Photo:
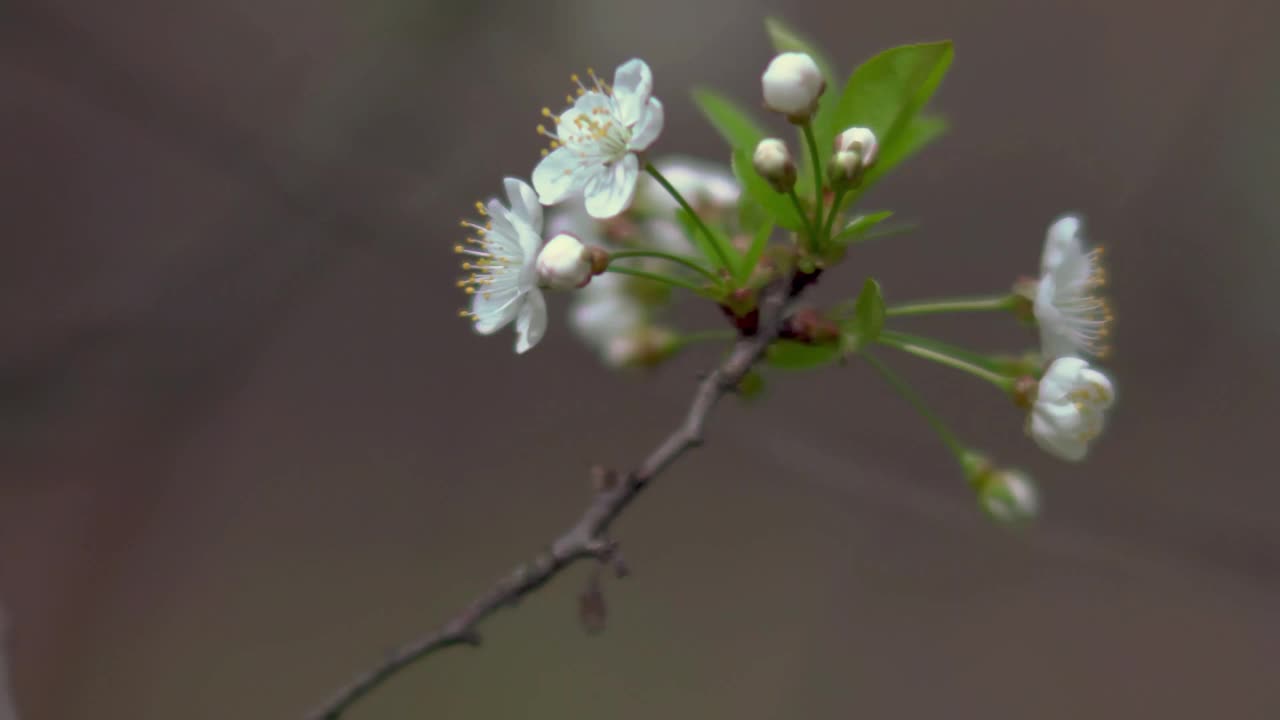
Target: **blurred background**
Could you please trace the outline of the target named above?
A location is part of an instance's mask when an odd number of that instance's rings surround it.
[[[13,684],[25,719],[297,718],[389,648],[436,625],[569,524],[587,500],[589,464],[631,465],[672,427],[714,351],[707,347],[648,377],[608,372],[566,329],[557,297],[547,340],[517,361],[509,333],[479,339],[457,315],[456,222],[506,174],[527,176],[536,160],[538,110],[563,98],[570,73],[642,56],[651,63],[669,120],[657,151],[725,160],[726,148],[691,106],[690,85],[714,86],[753,106],[770,50],[761,19],[776,14],[810,34],[846,69],[891,44],[953,37],[957,60],[933,107],[951,117],[952,133],[877,188],[867,203],[922,222],[919,232],[868,245],[818,287],[820,300],[845,299],[874,273],[891,299],[996,291],[1036,269],[1045,227],[1066,209],[1086,214],[1090,239],[1107,247],[1118,326],[1111,367],[1122,402],[1087,465],[1057,463],[1022,436],[1022,415],[976,380],[885,352],[969,441],[1040,479],[1045,509],[1039,524],[1015,533],[985,522],[950,458],[911,410],[860,364],[809,375],[772,375],[763,401],[722,405],[704,449],[680,462],[616,527],[634,576],[606,583],[608,629],[588,637],[575,616],[585,565],[486,625],[483,650],[452,650],[402,674],[350,718],[795,717],[1275,718],[1280,715],[1280,491],[1271,454],[1280,336],[1276,315],[1280,85],[1272,31],[1280,10],[1264,2],[912,1],[895,3],[336,0],[6,0],[0,7],[0,491],[0,595],[9,613]],[[1022,350],[1033,338],[1013,323],[985,317],[913,322],[912,329],[980,348]],[[687,326],[715,326],[715,314],[693,310]]]

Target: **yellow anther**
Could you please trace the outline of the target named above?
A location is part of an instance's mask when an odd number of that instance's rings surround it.
[[[454,252],[460,254],[464,252],[464,247],[460,244],[458,244],[454,246]]]
[[[570,104],[571,106],[574,102],[574,99],[572,95],[566,95],[565,98],[566,103]]]
[[[479,201],[476,201],[475,206],[480,215],[487,215],[486,209],[483,203]]]
[[[585,89],[580,87],[576,90],[576,95],[581,96],[585,94]]]
[[[471,318],[471,313],[464,309],[459,311],[458,315],[462,318]]]
[[[576,83],[575,84],[580,82],[580,79],[578,73],[574,73],[569,76],[571,77],[570,78],[571,82]]]
[[[460,267],[464,270],[470,270],[473,268],[473,264],[469,262],[463,262]]]
[[[550,147],[554,149],[559,147],[560,145],[561,144],[557,141],[554,140],[550,142]]]
[[[471,295],[475,293],[475,288],[471,286],[467,286],[464,291],[466,294]]]
[[[549,150],[545,148],[541,149],[540,154],[543,158],[549,155]]]
[[[541,124],[536,126],[536,130],[537,134],[542,135],[546,135],[547,133],[545,126]]]

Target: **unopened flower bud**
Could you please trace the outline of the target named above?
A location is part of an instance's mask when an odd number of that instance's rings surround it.
[[[1065,460],[1076,462],[1084,459],[1091,443],[1103,430],[1107,413],[1115,401],[1115,391],[1111,380],[1084,360],[1076,357],[1062,357],[1054,361],[1045,372],[1036,389],[1027,428],[1034,441],[1049,453]]]
[[[605,272],[608,266],[610,259],[610,255],[606,249],[593,245],[587,247],[592,275],[599,275]]]
[[[992,472],[983,478],[978,487],[978,499],[983,510],[992,518],[1005,524],[1016,524],[1030,520],[1036,515],[1039,505],[1038,493],[1031,478],[1021,471],[1004,469]]]
[[[853,185],[860,177],[863,165],[861,155],[856,151],[838,151],[832,155],[827,164],[827,176],[833,188],[847,187]]]
[[[549,240],[539,253],[536,262],[536,272],[541,286],[557,289],[570,289],[583,286],[589,281],[593,273],[591,252],[574,236],[566,233],[561,233]]]
[[[874,164],[878,151],[878,143],[874,133],[870,128],[854,126],[846,129],[835,138],[834,147],[835,152],[846,152],[851,151],[859,153],[863,167],[868,168]]]
[[[793,188],[796,181],[796,166],[785,142],[776,138],[766,138],[757,144],[753,157],[753,164],[757,173],[767,181],[779,193],[787,193]]]
[[[783,113],[793,122],[798,124],[806,121],[816,110],[818,99],[825,89],[825,81],[815,61],[807,53],[787,52],[778,55],[770,62],[762,77],[762,88],[766,106],[775,111]]]

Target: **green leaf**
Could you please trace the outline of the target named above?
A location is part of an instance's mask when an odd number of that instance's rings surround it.
[[[846,245],[859,240],[870,230],[894,214],[890,211],[881,211],[856,217],[852,220],[832,238],[831,242],[838,246]]]
[[[763,393],[765,389],[765,382],[763,376],[758,372],[753,370],[745,374],[738,384],[736,391],[739,396],[746,400],[754,400],[759,398]]]
[[[740,148],[734,151],[732,165],[733,171],[747,195],[764,209],[776,224],[793,231],[803,231],[805,224],[788,196],[777,192],[756,172],[752,163],[752,149]]]
[[[925,147],[945,133],[948,128],[948,120],[939,116],[915,116],[897,137],[892,145],[882,148],[875,164],[867,174],[859,191],[864,190],[901,163],[915,155]]]
[[[882,152],[887,152],[907,126],[933,94],[949,68],[955,51],[950,40],[932,43],[895,47],[880,53],[855,69],[845,86],[837,113],[837,127],[844,128],[856,125],[870,127],[877,136]]]
[[[694,89],[693,99],[710,122],[734,151],[745,149],[749,152],[753,152],[757,143],[766,136],[766,131],[760,127],[750,115],[731,100],[713,91],[705,89]]]
[[[854,316],[859,345],[865,345],[876,341],[882,332],[885,320],[885,305],[879,284],[872,278],[868,278],[865,282],[857,301]]]
[[[840,346],[834,343],[817,345],[788,340],[779,340],[770,345],[766,353],[766,362],[773,367],[780,369],[793,370],[809,369],[824,366],[835,362],[841,357]]]
[[[765,223],[755,232],[751,245],[743,257],[735,277],[736,285],[741,286],[746,284],[756,267],[773,231],[774,227],[772,223]]]

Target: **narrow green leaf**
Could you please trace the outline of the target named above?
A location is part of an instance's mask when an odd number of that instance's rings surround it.
[[[713,126],[728,143],[733,150],[745,149],[752,153],[757,143],[766,136],[765,130],[744,110],[731,100],[713,91],[705,89],[694,89],[693,99]]]
[[[739,147],[733,154],[732,168],[748,197],[756,202],[766,212],[776,224],[793,231],[802,231],[806,225],[800,216],[788,196],[777,192],[755,171],[751,158],[753,150]]]
[[[759,398],[765,390],[765,382],[763,376],[758,372],[753,370],[745,374],[738,384],[736,391],[739,396],[746,400],[754,400]]]
[[[841,357],[840,347],[835,343],[816,345],[787,340],[779,340],[770,345],[766,353],[766,362],[771,366],[779,369],[794,370],[812,369],[833,363]]]
[[[879,284],[874,278],[869,278],[865,281],[863,289],[859,296],[854,314],[859,344],[863,345],[874,342],[878,339],[883,329],[885,318],[885,305]]]
[[[862,238],[867,232],[893,215],[892,211],[881,211],[856,217],[852,220],[832,238],[832,243],[837,246],[850,244]]]
[[[735,277],[737,285],[742,286],[746,284],[756,267],[773,231],[774,227],[772,223],[765,223],[755,232],[751,245],[743,257]]]

